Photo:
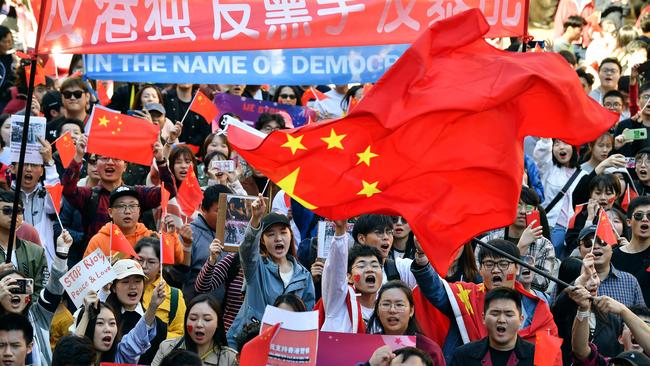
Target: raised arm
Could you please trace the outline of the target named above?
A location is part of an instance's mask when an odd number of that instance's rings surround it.
[[[258,235],[261,229],[261,221],[263,216],[266,212],[266,204],[262,194],[259,194],[257,199],[252,204],[252,215],[251,220],[245,231],[244,239],[239,248],[240,258],[241,265],[243,269],[245,278],[248,280],[252,278],[256,270],[261,259],[260,250],[260,245]]]
[[[335,221],[335,235],[331,244],[328,258],[325,262],[322,277],[322,297],[326,318],[324,326],[321,330],[328,331],[345,331],[345,329],[336,329],[328,325],[327,318],[331,318],[336,319],[341,312],[347,312],[346,297],[348,292],[347,271],[349,240],[346,229],[348,224],[345,220]],[[357,311],[353,308],[352,311]]]

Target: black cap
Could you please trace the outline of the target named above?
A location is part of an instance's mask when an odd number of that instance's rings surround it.
[[[623,364],[635,366],[650,366],[650,358],[644,354],[640,352],[634,351],[628,351],[621,353],[615,357],[610,360],[610,364]]]
[[[59,110],[63,105],[62,100],[61,93],[57,91],[49,91],[44,94],[41,103],[41,107],[42,111],[46,118],[50,118],[49,113],[52,110]]]
[[[596,225],[593,225],[585,227],[579,232],[578,240],[582,240],[584,238],[588,235],[596,233],[597,227]]]
[[[267,214],[262,220],[261,224],[262,228],[262,232],[266,231],[268,228],[275,224],[283,224],[290,227],[290,223],[288,218],[284,215],[274,212]]]
[[[135,198],[139,200],[139,195],[137,191],[132,187],[127,185],[123,185],[114,189],[110,194],[109,202],[111,208],[116,200],[121,197],[126,196],[130,196]]]

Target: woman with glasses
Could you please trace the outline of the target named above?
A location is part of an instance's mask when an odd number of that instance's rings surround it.
[[[138,255],[137,261],[142,267],[145,276],[142,303],[145,308],[148,307],[155,289],[162,280],[162,265],[160,253],[160,239],[152,236],[140,239],[135,246],[135,251]],[[186,307],[182,292],[178,289],[173,287],[163,281],[164,290],[166,294],[165,299],[156,311],[156,316],[167,324],[167,339],[179,337],[184,334],[183,317]]]
[[[291,86],[284,85],[277,88],[272,101],[282,104],[296,106],[301,106],[301,101],[299,98],[298,88]]]
[[[421,334],[415,315],[415,307],[412,290],[405,283],[399,280],[395,280],[387,283],[382,286],[378,294],[375,304],[374,312],[368,322],[367,333],[374,334],[380,334],[396,336],[402,335],[409,336],[418,336],[418,348],[422,349],[430,354],[436,365],[444,365],[444,358],[441,350],[438,344]]]

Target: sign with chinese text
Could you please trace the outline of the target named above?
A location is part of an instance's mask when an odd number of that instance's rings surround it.
[[[278,323],[281,323],[281,327],[271,342],[267,365],[278,366],[292,366],[298,364],[307,366],[316,365],[319,333],[318,328],[318,311],[300,312],[294,312],[267,305],[262,319],[262,323],[260,333]]]
[[[486,37],[521,36],[524,32],[526,0],[280,0],[52,0],[46,2],[45,17],[39,30],[41,42],[39,48],[40,53],[140,53],[154,49],[160,53],[276,49],[318,47],[360,46],[410,43],[431,24],[471,8],[480,8],[491,27]]]

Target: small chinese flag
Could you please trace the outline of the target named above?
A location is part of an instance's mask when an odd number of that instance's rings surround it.
[[[586,206],[588,204],[584,203],[586,204],[577,205],[574,210],[574,214],[570,219],[569,223],[568,224],[568,229],[573,229],[575,226],[575,221],[577,217],[582,211]]]
[[[200,187],[192,165],[190,165],[186,179],[181,184],[176,197],[181,209],[186,216],[191,217],[192,215],[198,208],[203,198],[203,193]]]
[[[218,116],[219,112],[216,106],[204,93],[199,90],[197,93],[190,106],[190,110],[204,117],[207,122],[210,123]]]
[[[36,66],[36,73],[35,77],[34,86],[41,85],[46,85],[46,78],[45,73],[42,66],[37,61]],[[25,73],[26,81],[28,84],[31,76],[31,65],[27,65],[24,69]]]
[[[75,155],[76,151],[75,143],[72,139],[70,131],[61,136],[55,141],[55,145],[64,168],[68,167]]]
[[[630,202],[636,198],[638,198],[638,194],[635,189],[631,189],[631,184],[628,184],[621,203],[621,207],[627,212]]]
[[[279,330],[281,323],[279,323],[265,330],[260,334],[244,345],[241,351],[239,365],[242,366],[252,366],[267,365],[271,342]]]
[[[161,237],[161,256],[163,264],[175,264],[175,255],[174,244],[176,240],[175,234],[163,231]]]
[[[111,252],[118,252],[123,253],[129,256],[139,258],[130,242],[126,238],[122,232],[117,225],[111,223],[110,248]]]
[[[88,137],[87,152],[123,160],[147,166],[151,165],[153,160],[153,144],[157,141],[160,129],[152,123],[142,118],[127,116],[101,106],[95,106],[92,114],[90,132]]]
[[[536,333],[536,339],[534,359],[534,366],[541,366],[562,365],[561,351],[561,347],[563,340],[560,338],[552,335],[547,331],[541,331]]]
[[[45,187],[47,190],[52,200],[55,209],[58,216],[60,214],[60,210],[62,195],[63,188],[61,184],[57,183],[56,185],[52,186],[46,185]]]
[[[617,236],[607,215],[604,209],[600,209],[599,212],[598,223],[596,231],[596,236],[606,243],[610,245],[614,245],[618,243]]]
[[[106,106],[111,103],[111,99],[108,95],[104,82],[100,80],[96,80],[96,88],[97,96],[101,105]]]
[[[161,204],[160,206],[163,213],[164,214],[168,213],[167,212],[167,208],[169,203],[170,194],[165,187],[161,185]]]
[[[328,96],[314,88],[315,87],[310,87],[309,89],[305,91],[301,99],[301,102],[303,106],[307,105],[308,102],[312,100],[321,101],[322,101],[329,98]]]

